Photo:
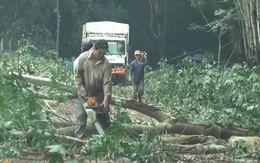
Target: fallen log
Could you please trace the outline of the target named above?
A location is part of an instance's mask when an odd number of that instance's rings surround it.
[[[170,145],[166,145],[166,150],[172,149],[170,150],[173,150],[174,149],[177,153],[188,154],[200,155],[205,154],[205,155],[212,154],[221,153],[225,153],[227,152],[227,148],[226,147],[222,145],[211,144],[205,145],[201,144],[189,145],[185,145],[174,144]]]
[[[53,79],[41,77],[25,74],[22,74],[14,72],[12,73],[15,75],[20,76],[26,81],[33,84],[41,86],[43,85],[50,86],[58,87],[62,90],[66,91],[70,93],[75,94],[76,90],[76,87],[72,84],[70,85],[65,83],[59,82]]]
[[[252,150],[256,150],[260,148],[260,137],[254,136],[247,136],[243,137],[239,136],[231,136],[228,141],[228,145],[232,146],[232,147],[236,146],[236,144],[241,142],[245,147]]]

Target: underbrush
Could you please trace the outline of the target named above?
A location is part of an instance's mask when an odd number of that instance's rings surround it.
[[[180,69],[174,69],[172,65],[167,65],[164,60],[159,64],[160,68],[146,73],[146,86],[145,99],[149,102],[160,105],[170,111],[172,115],[178,118],[183,118],[192,121],[211,121],[225,127],[229,126],[244,127],[254,130],[259,128],[258,117],[260,117],[260,66],[249,69],[246,65],[236,64],[229,68],[207,63],[197,63],[193,62],[187,58],[184,61],[184,67]]]
[[[64,159],[74,162],[82,162],[88,158],[111,159],[115,159],[125,157],[132,161],[141,162],[166,162],[174,159],[176,152],[165,150],[161,137],[160,132],[148,133],[136,136],[134,133],[124,133],[122,124],[131,124],[132,122],[121,105],[116,106],[116,116],[115,120],[105,136],[93,136],[82,146],[78,146],[77,143],[72,143],[63,137],[57,137],[56,128],[52,125],[42,99],[44,97],[54,100],[61,96],[63,97],[62,101],[68,100],[67,95],[68,90],[75,91],[73,87],[74,83],[72,77],[63,60],[54,60],[50,57],[46,57],[34,54],[35,50],[29,50],[33,47],[26,47],[17,52],[15,58],[10,58],[10,54],[0,54],[0,64],[3,68],[0,71],[0,155],[0,159],[13,157],[31,151],[41,151],[45,157],[42,158],[53,162],[64,162]],[[245,65],[238,65],[228,68],[206,63],[195,63],[188,59],[184,59],[184,68],[179,69],[175,69],[164,60],[159,63],[159,68],[155,70],[147,69],[145,76],[145,102],[166,108],[174,117],[184,119],[191,121],[212,121],[224,127],[233,126],[250,128],[252,131],[260,128],[258,121],[260,102],[260,67],[255,67],[250,69]],[[53,81],[46,88],[41,85],[26,82],[18,73],[24,73],[49,78]],[[122,87],[115,86],[113,90],[115,95],[120,95],[125,94]],[[66,83],[69,87],[65,90],[59,87],[54,83]],[[232,157],[238,153],[230,152]]]

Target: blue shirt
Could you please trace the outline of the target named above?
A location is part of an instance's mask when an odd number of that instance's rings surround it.
[[[73,66],[74,68],[73,63],[72,61],[66,61],[66,65],[68,69],[69,69],[72,74],[73,74]]]
[[[143,60],[145,61],[138,62],[135,60],[131,62],[130,67],[130,75],[133,81],[136,82],[140,82],[138,81],[144,80],[144,68],[148,63],[147,59]]]

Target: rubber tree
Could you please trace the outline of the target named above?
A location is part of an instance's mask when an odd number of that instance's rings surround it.
[[[59,46],[60,32],[60,21],[61,17],[60,13],[59,0],[57,0],[56,3],[55,14],[56,12],[57,17],[57,21],[56,36],[56,51],[58,55],[59,58]]]
[[[159,47],[159,51],[160,57],[164,57],[164,56],[166,53],[165,49],[166,49],[167,42],[166,38],[169,26],[169,18],[170,16],[169,11],[170,7],[169,5],[170,1],[168,0],[149,0],[150,8],[150,25],[149,23],[150,30],[154,38],[158,41]]]
[[[234,0],[234,5],[235,3],[236,8],[240,14],[241,18],[240,20],[241,24],[241,28],[243,33],[243,41],[244,53],[247,60],[251,65],[260,63],[260,53],[259,55],[260,49],[260,22],[259,24],[260,16],[260,4],[259,0],[249,0],[251,1],[245,0]]]

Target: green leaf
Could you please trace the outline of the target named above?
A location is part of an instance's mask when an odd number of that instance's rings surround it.
[[[0,96],[0,106],[3,106],[5,102],[5,97],[1,95]]]
[[[250,110],[254,110],[255,106],[253,105],[249,105],[251,106],[247,106],[247,110],[250,111]]]
[[[49,160],[49,163],[64,163],[64,161],[61,154],[59,153],[50,153],[46,156],[44,156],[46,157],[44,158]]]
[[[6,127],[6,128],[10,127],[13,123],[12,121],[8,121],[4,123],[4,127]]]
[[[50,149],[49,152],[52,153],[59,153],[63,155],[67,154],[66,153],[66,151],[65,147],[59,144],[55,145],[51,145],[46,147]]]

